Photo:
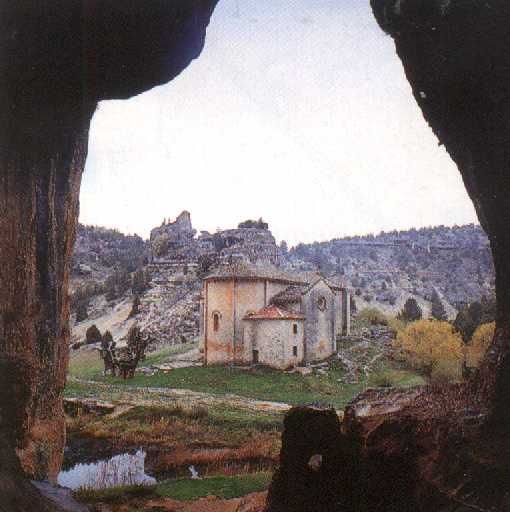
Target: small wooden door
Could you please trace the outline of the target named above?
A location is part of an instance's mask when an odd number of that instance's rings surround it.
[[[259,362],[259,351],[257,350],[253,350],[253,364],[258,364]]]

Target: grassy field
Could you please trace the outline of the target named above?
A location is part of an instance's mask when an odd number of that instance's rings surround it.
[[[70,374],[78,378],[129,386],[185,389],[221,395],[230,393],[250,398],[287,403],[293,405],[300,405],[318,402],[331,405],[337,408],[342,408],[356,395],[368,387],[380,385],[407,386],[425,384],[424,379],[410,370],[396,369],[382,363],[380,370],[372,374],[368,380],[355,384],[347,384],[341,381],[344,371],[341,365],[333,363],[326,373],[306,376],[296,373],[288,373],[261,367],[246,370],[233,367],[198,367],[177,369],[167,373],[160,372],[152,376],[137,374],[134,379],[127,381],[109,376],[103,378],[98,353],[85,352],[74,358],[70,367]],[[154,364],[151,359],[162,361],[169,353],[150,355],[144,365]]]
[[[72,358],[70,373],[73,377],[94,382],[86,383],[70,379],[65,390],[66,396],[89,397],[116,402],[141,404],[115,417],[88,416],[68,419],[68,435],[70,440],[85,438],[96,440],[100,446],[107,442],[120,451],[128,451],[142,447],[147,451],[146,470],[161,479],[173,478],[148,489],[137,487],[113,489],[102,491],[81,491],[77,497],[89,504],[99,501],[113,503],[127,503],[152,497],[167,497],[178,500],[195,500],[205,496],[212,495],[227,499],[266,489],[272,472],[278,463],[284,414],[251,410],[213,402],[206,406],[188,402],[159,404],[129,401],[130,397],[139,399],[145,387],[186,389],[217,395],[235,394],[243,397],[288,403],[294,405],[317,403],[329,404],[340,410],[357,394],[368,387],[381,386],[412,386],[426,383],[422,377],[387,360],[381,360],[379,367],[368,378],[356,384],[343,383],[344,370],[340,363],[332,362],[328,369],[305,376],[298,373],[288,373],[261,367],[246,369],[231,367],[198,367],[177,369],[167,373],[161,372],[151,376],[141,374],[130,380],[102,376],[102,365],[97,352],[83,351]],[[183,347],[175,347],[149,356],[144,365],[162,363]],[[194,481],[188,478],[190,465],[195,465],[203,479]]]
[[[118,487],[102,490],[79,490],[74,493],[75,497],[80,501],[91,504],[99,502],[113,504],[125,502],[135,499],[155,497],[170,498],[180,501],[193,501],[208,496],[215,496],[219,498],[228,499],[242,497],[254,492],[265,491],[269,486],[272,474],[268,472],[260,472],[245,475],[227,476],[219,475],[196,480],[188,479],[179,479],[163,482],[151,487],[138,486]]]
[[[71,352],[71,356],[69,366],[69,375],[86,380],[96,380],[102,378],[104,365],[99,355],[98,350],[91,349],[87,350],[82,350],[75,352]],[[198,344],[181,344],[164,348],[152,353],[149,353],[143,363],[144,366],[149,366],[161,364],[172,357],[186,352],[198,347]]]
[[[272,473],[264,472],[250,474],[234,476],[234,477],[217,476],[196,480],[183,479],[167,482],[160,484],[156,487],[156,493],[162,497],[168,497],[182,501],[189,501],[194,500],[211,495],[226,499],[230,499],[244,496],[251,493],[266,490],[270,484]]]

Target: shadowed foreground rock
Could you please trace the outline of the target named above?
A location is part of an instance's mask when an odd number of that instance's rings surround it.
[[[59,470],[65,438],[62,399],[68,358],[69,318],[68,284],[71,253],[75,238],[80,182],[87,152],[89,123],[98,101],[111,98],[126,98],[172,79],[199,55],[204,43],[206,28],[217,0],[26,0],[19,2],[2,2],[0,6],[0,195],[0,511],[42,511],[51,509],[21,477],[23,473],[31,478],[54,480]]]
[[[324,510],[367,512],[490,511],[504,512],[510,510],[510,142],[510,3],[504,0],[372,0],[372,6],[380,26],[392,36],[414,94],[426,120],[458,166],[482,224],[490,239],[495,264],[498,312],[495,339],[481,369],[471,382],[438,389],[422,388],[407,391],[381,390],[367,391],[347,407],[338,444],[351,447],[339,454],[334,447],[331,452],[339,464],[332,472],[352,474],[353,478],[338,483]],[[285,510],[284,504],[294,489],[290,483],[306,470],[301,461],[289,464],[282,450],[282,469],[275,475],[268,510],[272,512]],[[293,512],[317,510],[309,503],[307,493],[318,493],[320,486],[295,491]],[[286,423],[284,446],[307,426]]]

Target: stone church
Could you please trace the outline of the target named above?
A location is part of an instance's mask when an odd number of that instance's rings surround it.
[[[262,364],[281,369],[327,358],[335,352],[337,336],[350,334],[350,297],[347,289],[329,282],[319,274],[287,274],[275,268],[239,264],[222,267],[204,279],[201,309],[201,334],[206,364],[238,364],[242,365]]]

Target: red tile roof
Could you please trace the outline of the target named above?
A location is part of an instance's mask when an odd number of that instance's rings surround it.
[[[275,305],[269,305],[255,313],[249,314],[244,317],[245,320],[304,320],[305,318],[303,315],[290,312],[283,309]]]

